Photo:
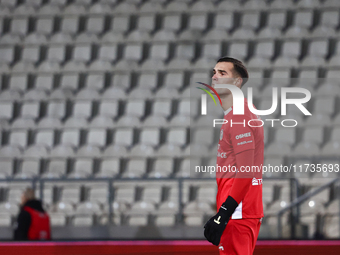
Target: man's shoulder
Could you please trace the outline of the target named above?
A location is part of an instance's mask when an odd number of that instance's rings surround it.
[[[26,208],[24,206],[20,211],[18,217],[19,221],[20,219],[23,220],[29,220],[31,217],[30,213],[24,209]]]

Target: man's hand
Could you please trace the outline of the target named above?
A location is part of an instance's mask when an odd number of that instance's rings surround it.
[[[219,245],[221,237],[231,216],[235,210],[238,205],[238,204],[230,195],[222,205],[219,210],[217,214],[211,218],[209,220],[205,225],[204,228],[204,235],[208,241],[217,246]]]
[[[204,235],[208,241],[217,246],[219,245],[221,237],[229,220],[229,219],[228,215],[224,212],[224,209],[220,208],[218,213],[216,215],[209,219],[209,221],[205,224],[204,229]]]

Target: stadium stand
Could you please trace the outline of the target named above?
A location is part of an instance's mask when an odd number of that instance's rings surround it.
[[[211,158],[189,158],[189,152],[208,155],[214,148],[215,132],[203,126],[189,131],[191,123],[200,124],[198,110],[193,117],[191,109],[198,109],[198,102],[190,98],[190,79],[209,79],[212,66],[219,56],[228,55],[243,60],[248,67],[254,84],[255,105],[261,110],[271,106],[271,88],[287,86],[305,87],[312,91],[312,99],[309,105],[313,112],[313,118],[305,118],[294,108],[290,113],[302,123],[297,129],[265,128],[265,165],[287,165],[291,162],[333,164],[339,160],[340,118],[338,112],[340,100],[339,77],[339,1],[248,0],[244,1],[228,0],[212,1],[196,0],[184,1],[54,0],[1,0],[0,7],[0,176],[3,180],[0,185],[0,226],[11,226],[18,211],[18,204],[24,183],[12,184],[8,179],[23,180],[33,178],[43,178],[56,181],[46,182],[43,191],[43,202],[50,213],[53,226],[91,226],[108,224],[139,226],[154,224],[158,226],[172,226],[183,223],[189,226],[200,226],[215,209],[214,198],[216,192],[213,177],[207,181],[195,180],[183,182],[182,201],[178,201],[180,192],[177,183],[181,178],[193,177],[190,165],[206,162]],[[312,238],[315,231],[317,217],[322,217],[326,238],[339,238],[339,226],[338,184],[333,184],[300,206],[300,223],[308,226],[308,238]],[[263,229],[276,228],[277,222],[276,214],[291,202],[289,182],[282,173],[265,173],[263,192],[266,216]],[[303,174],[296,176],[300,181],[300,196],[325,183],[325,179]],[[108,205],[110,188],[93,180],[112,177],[114,198]],[[340,176],[335,172],[325,174],[326,181]],[[69,182],[65,180],[88,178],[87,181]],[[290,223],[289,215],[284,213],[284,224]],[[113,209],[112,219],[108,218],[111,205]],[[278,112],[273,112],[272,117],[278,117]],[[125,183],[124,177],[132,180]]]

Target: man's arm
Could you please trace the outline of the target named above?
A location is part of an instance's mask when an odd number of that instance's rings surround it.
[[[254,173],[250,172],[241,172],[241,169],[246,169],[247,166],[251,167],[254,163],[254,150],[252,149],[250,150],[244,151],[237,154],[236,155],[236,163],[238,171],[237,173],[229,194],[237,203],[238,204],[243,200],[249,189],[252,183],[252,178],[254,177]]]
[[[221,206],[217,214],[210,219],[204,226],[205,229],[204,234],[207,240],[217,246],[219,243],[224,230],[230,218],[234,212],[238,205],[244,198],[248,191],[252,183],[252,173],[245,173],[240,171],[241,167],[245,169],[244,167],[248,166],[252,166],[254,161],[254,150],[250,149],[236,154],[236,162],[238,170],[229,195],[226,200]]]
[[[217,246],[219,243],[224,230],[230,218],[239,204],[244,198],[248,191],[252,183],[252,178],[256,175],[253,173],[244,171],[248,165],[250,168],[254,163],[255,140],[253,130],[248,126],[236,126],[230,128],[230,137],[236,160],[237,174],[232,178],[235,178],[227,198],[218,211],[218,213],[207,222],[204,227],[205,229],[204,234],[207,240]],[[234,121],[240,123],[245,122],[244,116],[235,116]]]
[[[17,222],[17,227],[14,232],[14,240],[28,240],[28,232],[30,227],[31,221],[31,217],[29,213],[23,210],[19,213],[19,214]]]

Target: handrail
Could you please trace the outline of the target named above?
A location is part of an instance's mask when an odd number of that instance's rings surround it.
[[[178,194],[178,211],[180,219],[183,220],[183,211],[184,207],[183,200],[183,182],[190,181],[214,181],[217,179],[207,177],[201,178],[179,177],[173,178],[175,177],[165,178],[167,177],[159,178],[113,178],[115,177],[107,178],[95,178],[91,177],[85,178],[39,178],[35,178],[19,179],[14,178],[0,179],[0,183],[23,182],[28,182],[32,183],[32,187],[35,189],[38,182],[39,185],[39,191],[40,199],[44,202],[44,197],[43,190],[45,183],[49,183],[54,182],[54,183],[77,182],[106,182],[108,185],[108,194],[107,201],[109,205],[109,213],[108,211],[109,219],[109,224],[112,224],[112,216],[114,212],[112,204],[114,200],[114,195],[112,191],[112,187],[114,183],[121,182],[135,182],[139,183],[141,182],[160,181],[177,182],[179,191]],[[297,178],[288,178],[286,179],[274,177],[263,177],[264,180],[269,180],[294,181],[297,187],[299,186],[299,182]]]
[[[311,197],[319,193],[327,188],[333,184],[339,181],[340,181],[340,178],[336,178],[316,189],[308,192],[303,195],[298,197],[287,206],[279,211],[276,215],[278,216],[278,237],[281,238],[282,238],[282,227],[281,218],[284,213],[294,207],[299,205],[304,202]]]
[[[297,198],[289,205],[282,209],[277,213],[277,215],[282,214],[291,208],[305,201],[309,198],[313,196],[327,188],[329,186],[339,181],[340,179],[340,178],[336,178],[320,187],[314,190],[312,190]]]

